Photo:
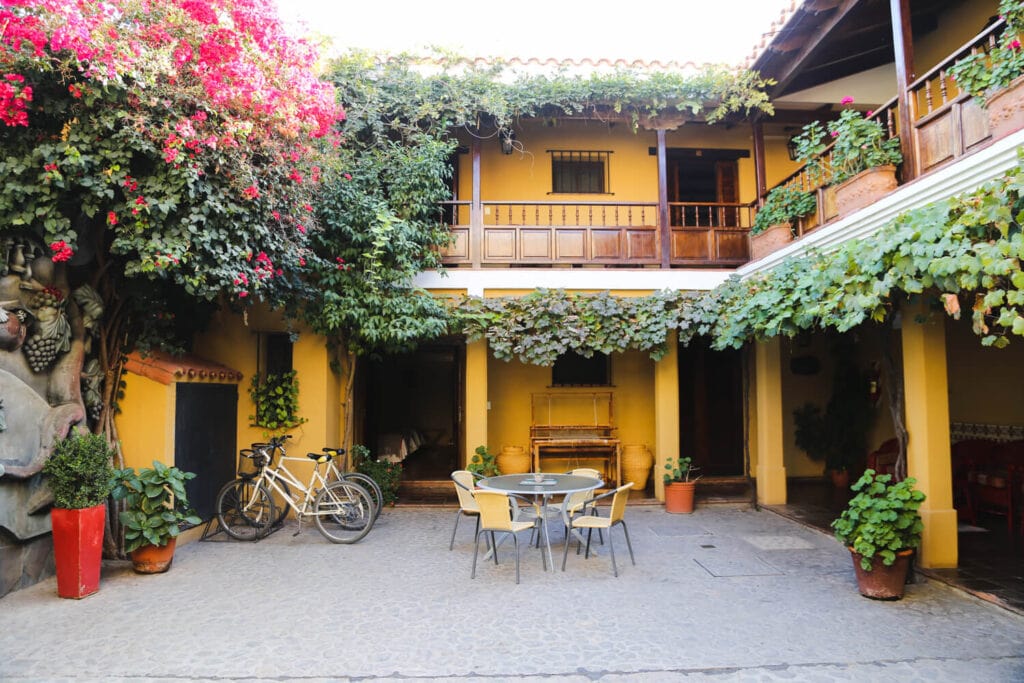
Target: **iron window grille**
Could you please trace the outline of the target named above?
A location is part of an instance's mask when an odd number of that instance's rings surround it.
[[[610,194],[610,151],[562,150],[546,150],[551,154],[552,164],[552,194]]]

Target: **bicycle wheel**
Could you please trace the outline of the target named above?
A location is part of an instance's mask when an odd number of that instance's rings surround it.
[[[342,480],[352,481],[363,487],[371,496],[374,507],[374,517],[375,521],[380,515],[383,507],[383,495],[379,485],[373,478],[365,474],[358,472],[350,472],[342,475]]]
[[[353,543],[364,537],[370,530],[374,522],[372,500],[370,494],[360,485],[347,481],[340,481],[331,484],[319,493],[314,502],[314,520],[319,531],[330,541],[336,543]]]
[[[272,522],[276,517],[276,507],[270,494],[262,485],[250,479],[236,479],[226,484],[219,492],[216,501],[216,514],[221,528],[231,537],[240,540],[254,541],[268,534],[273,526]]]

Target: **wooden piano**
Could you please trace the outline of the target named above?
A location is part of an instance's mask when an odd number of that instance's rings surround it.
[[[570,468],[590,465],[584,461],[600,461],[606,485],[617,486],[621,483],[620,440],[616,437],[613,422],[613,394],[609,391],[602,392],[564,393],[547,392],[531,394],[531,432],[530,437],[533,471],[544,471],[543,464],[545,459],[569,460]]]

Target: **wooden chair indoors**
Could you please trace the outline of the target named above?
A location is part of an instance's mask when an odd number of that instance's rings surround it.
[[[635,483],[630,482],[610,492],[597,496],[585,504],[584,508],[596,505],[599,501],[610,496],[612,500],[609,516],[605,517],[582,514],[572,520],[572,529],[587,530],[587,538],[585,558],[589,558],[589,553],[592,530],[596,529],[609,531],[609,537],[608,544],[610,551],[614,576],[618,576],[612,529],[616,526],[621,526],[625,536],[632,563],[635,567],[635,559],[628,532],[624,519],[624,513],[629,492]],[[563,560],[562,569],[564,572],[568,554],[569,542],[567,538],[563,552]]]

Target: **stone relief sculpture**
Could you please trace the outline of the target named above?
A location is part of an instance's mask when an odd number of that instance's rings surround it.
[[[47,511],[53,500],[39,473],[56,440],[65,437],[72,427],[86,427],[87,411],[82,389],[83,368],[91,331],[103,310],[97,294],[86,287],[72,294],[68,282],[66,265],[53,263],[40,242],[27,237],[5,237],[0,243],[0,422],[6,428],[0,429],[0,527],[22,541],[50,532]],[[92,360],[84,383],[91,410],[96,414],[101,381],[98,362]]]

